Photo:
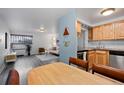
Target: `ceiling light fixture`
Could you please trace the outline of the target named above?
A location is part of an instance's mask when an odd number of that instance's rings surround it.
[[[40,32],[44,32],[44,30],[40,30]]]
[[[42,25],[40,28],[40,32],[44,32],[45,30],[45,29]]]
[[[104,9],[100,12],[103,16],[107,16],[112,14],[113,12],[114,14],[115,8],[106,8],[108,9]]]
[[[44,30],[44,27],[40,27],[40,30]]]
[[[40,32],[45,32],[47,30],[42,26],[37,30]]]

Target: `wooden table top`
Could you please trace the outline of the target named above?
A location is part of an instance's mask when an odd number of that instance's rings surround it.
[[[100,77],[95,75],[82,70],[72,66],[59,62],[58,63],[54,63],[38,67],[31,70],[28,74],[28,84],[31,85],[54,85],[52,84],[59,85],[70,85],[75,84],[73,85],[77,84],[84,85],[85,83],[85,85],[89,84],[87,85],[98,84],[102,84],[107,85],[107,84],[111,85],[114,84],[118,84],[118,83],[110,81],[110,80],[103,78]]]

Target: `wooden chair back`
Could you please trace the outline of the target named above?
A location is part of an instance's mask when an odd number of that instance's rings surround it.
[[[98,73],[111,78],[115,79],[119,81],[124,82],[124,70],[118,69],[111,67],[103,65],[97,64],[93,64],[92,70],[92,74],[94,74],[94,72]]]
[[[6,83],[6,85],[19,85],[19,81],[20,81],[19,77],[19,73],[14,69],[11,69],[9,72]]]
[[[88,62],[81,59],[76,58],[72,57],[70,57],[69,60],[69,65],[73,64],[84,68],[86,69],[87,72],[88,70]]]

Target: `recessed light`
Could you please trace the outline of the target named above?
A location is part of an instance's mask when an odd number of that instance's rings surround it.
[[[107,16],[112,14],[113,12],[114,14],[115,8],[108,8],[106,9],[105,9],[100,12],[103,16]]]

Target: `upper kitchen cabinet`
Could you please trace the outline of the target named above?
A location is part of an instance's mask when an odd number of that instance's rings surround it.
[[[101,25],[102,29],[103,36],[102,40],[110,40],[114,39],[114,31],[113,24],[111,22],[110,24],[106,24],[102,26]]]
[[[94,27],[93,30],[92,35],[93,33],[93,40],[102,40],[102,30],[100,26],[96,26],[98,27]]]
[[[98,39],[98,34],[99,28],[98,27],[94,27],[92,31],[92,32],[93,37],[92,35],[93,38],[91,39],[96,40]]]
[[[76,26],[76,28],[77,34],[79,38],[82,37],[81,30],[81,25],[82,25],[80,21],[77,21]]]
[[[92,27],[88,32],[88,40],[92,40],[93,38],[92,33],[93,35]]]
[[[115,23],[114,22],[114,27],[115,35],[115,39],[124,39],[124,21],[120,21]]]
[[[76,27],[77,25],[76,29],[77,27],[77,32],[80,33],[81,31],[81,24],[78,20],[77,23]]]
[[[92,40],[113,40],[124,39],[124,21],[118,21],[116,22],[110,23],[95,27],[93,27],[92,34]]]

